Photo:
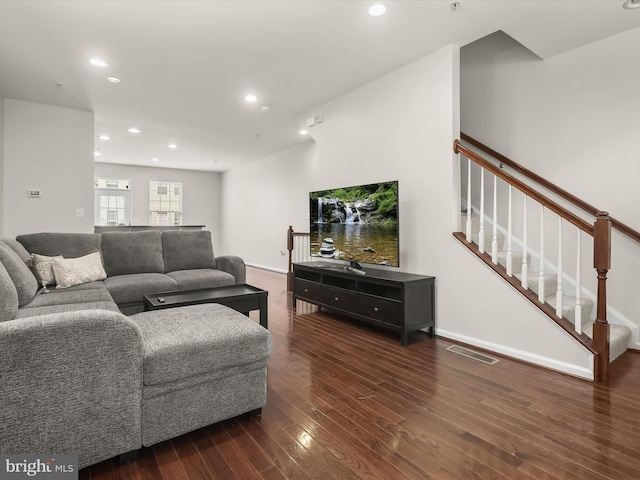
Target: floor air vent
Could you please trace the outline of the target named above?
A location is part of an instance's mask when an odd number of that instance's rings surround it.
[[[499,360],[486,355],[476,351],[474,351],[464,347],[456,345],[452,345],[448,347],[447,346],[446,350],[481,362],[490,365],[496,364]]]

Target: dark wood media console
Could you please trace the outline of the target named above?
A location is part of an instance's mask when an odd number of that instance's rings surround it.
[[[435,320],[434,297],[435,277],[404,273],[383,269],[364,269],[367,275],[359,275],[345,270],[343,265],[319,262],[294,263],[293,307],[300,300],[343,313],[363,321],[399,332],[402,345],[406,346],[409,333],[425,328],[429,329],[429,335],[433,337]]]

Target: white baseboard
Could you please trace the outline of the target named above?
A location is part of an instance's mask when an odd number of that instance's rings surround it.
[[[274,272],[286,274],[288,270],[284,269],[281,269],[268,266],[266,266],[250,263],[245,263],[246,266],[248,266],[265,270],[273,271]]]
[[[440,329],[436,329],[436,335],[494,352],[553,370],[593,381],[594,377],[593,370],[538,355],[485,341]]]

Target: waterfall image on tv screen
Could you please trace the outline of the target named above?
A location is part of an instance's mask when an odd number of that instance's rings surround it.
[[[312,256],[380,265],[399,266],[398,213],[398,181],[385,182],[313,192],[309,194],[310,212],[310,247]]]

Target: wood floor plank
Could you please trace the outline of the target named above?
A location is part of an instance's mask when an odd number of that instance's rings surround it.
[[[612,364],[609,385],[598,385],[499,356],[499,363],[488,366],[445,350],[455,342],[414,332],[407,347],[401,347],[397,334],[369,326],[301,302],[294,311],[283,274],[248,267],[248,283],[268,290],[269,325],[274,347],[268,369],[267,404],[258,418],[237,417],[140,451],[138,459],[125,466],[110,460],[82,470],[81,479],[142,479],[175,480],[226,479],[308,480],[337,478],[375,480],[474,479],[561,480],[616,480],[640,478],[640,354],[627,353]],[[250,314],[257,323],[257,311]]]

